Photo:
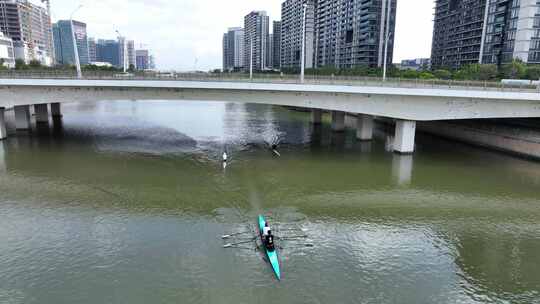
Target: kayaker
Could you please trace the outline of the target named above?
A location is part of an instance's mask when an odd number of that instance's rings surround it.
[[[270,230],[270,229],[267,222],[266,224],[265,222],[265,226],[263,228],[263,236],[267,236]]]
[[[273,237],[271,230],[268,230],[268,233],[265,238],[266,247],[269,251],[273,251],[274,250],[274,246]]]

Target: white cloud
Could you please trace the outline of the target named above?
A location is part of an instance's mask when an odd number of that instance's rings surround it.
[[[228,27],[243,26],[243,17],[252,10],[266,10],[272,20],[279,20],[282,0],[179,0],[173,1],[152,0],[51,0],[53,20],[68,19],[72,11],[81,3],[85,6],[75,14],[75,19],[87,23],[89,36],[100,38],[116,38],[115,30],[118,29],[123,35],[135,40],[137,46],[141,43],[146,44],[156,55],[158,67],[164,69],[192,70],[197,59],[197,68],[204,70],[221,67],[222,35]],[[404,58],[429,57],[431,45],[431,41],[433,0],[398,0],[398,22],[396,36],[395,62]]]

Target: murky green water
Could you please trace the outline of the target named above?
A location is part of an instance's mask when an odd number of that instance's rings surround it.
[[[73,104],[64,106],[63,130],[47,129],[11,137],[0,146],[0,303],[397,303],[540,303],[540,164],[419,135],[416,155],[401,157],[390,152],[390,137],[380,131],[374,143],[357,143],[352,132],[342,135],[331,134],[328,124],[317,130],[310,127],[308,114],[273,107],[240,104],[168,102],[106,102],[89,105]],[[313,248],[287,241],[279,252],[284,280],[276,282],[269,267],[255,250],[222,249],[221,234],[243,230],[248,222],[254,223],[259,212],[271,215],[273,223],[295,224],[307,229]],[[281,141],[279,159],[265,148],[265,141]],[[224,148],[232,159],[224,170],[220,160]]]

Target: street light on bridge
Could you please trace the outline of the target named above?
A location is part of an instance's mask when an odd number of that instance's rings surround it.
[[[83,5],[79,5],[72,13],[70,16],[70,23],[72,35],[72,39],[74,51],[74,59],[77,71],[77,78],[82,78],[82,72],[79,58],[78,49],[76,38],[74,25],[73,21],[73,17],[76,12],[83,7]]]
[[[302,44],[301,65],[301,70],[300,81],[303,85],[305,78],[305,66],[306,40],[306,21],[307,7],[308,7],[307,3],[303,3],[303,16],[302,37]]]
[[[385,82],[387,77],[387,70],[388,52],[388,48],[390,32],[390,21],[392,6],[391,8],[392,2],[392,0],[386,0],[387,4],[386,5],[386,22],[385,37],[384,56],[383,77],[383,82]]]
[[[116,32],[119,36],[118,39],[123,38],[123,72],[126,73],[127,73],[127,64],[129,59],[128,58],[127,42],[127,38],[121,35],[121,34],[117,29]]]

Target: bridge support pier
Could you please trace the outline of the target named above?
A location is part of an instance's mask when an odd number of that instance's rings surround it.
[[[60,103],[51,103],[51,114],[53,118],[58,118],[62,117],[61,110],[61,108]]]
[[[397,120],[395,127],[395,136],[394,141],[393,148],[396,153],[403,154],[410,154],[414,152],[415,141],[416,123],[415,121]]]
[[[47,123],[49,122],[48,115],[48,105],[46,104],[37,104],[35,105],[34,105],[36,121],[36,123]]]
[[[0,140],[6,139],[7,137],[7,133],[5,119],[5,108],[1,107],[0,110]]]
[[[357,139],[358,139],[362,141],[369,141],[373,139],[374,120],[373,116],[362,114],[358,114],[357,119],[357,130],[356,135]]]
[[[312,124],[318,125],[322,124],[322,110],[318,109],[312,109],[312,113],[311,121],[312,119]]]
[[[332,111],[332,130],[335,132],[344,132],[345,130],[345,112],[336,111]]]
[[[14,108],[16,127],[17,130],[27,130],[31,129],[31,127],[30,106],[26,105],[24,106],[15,106]]]

